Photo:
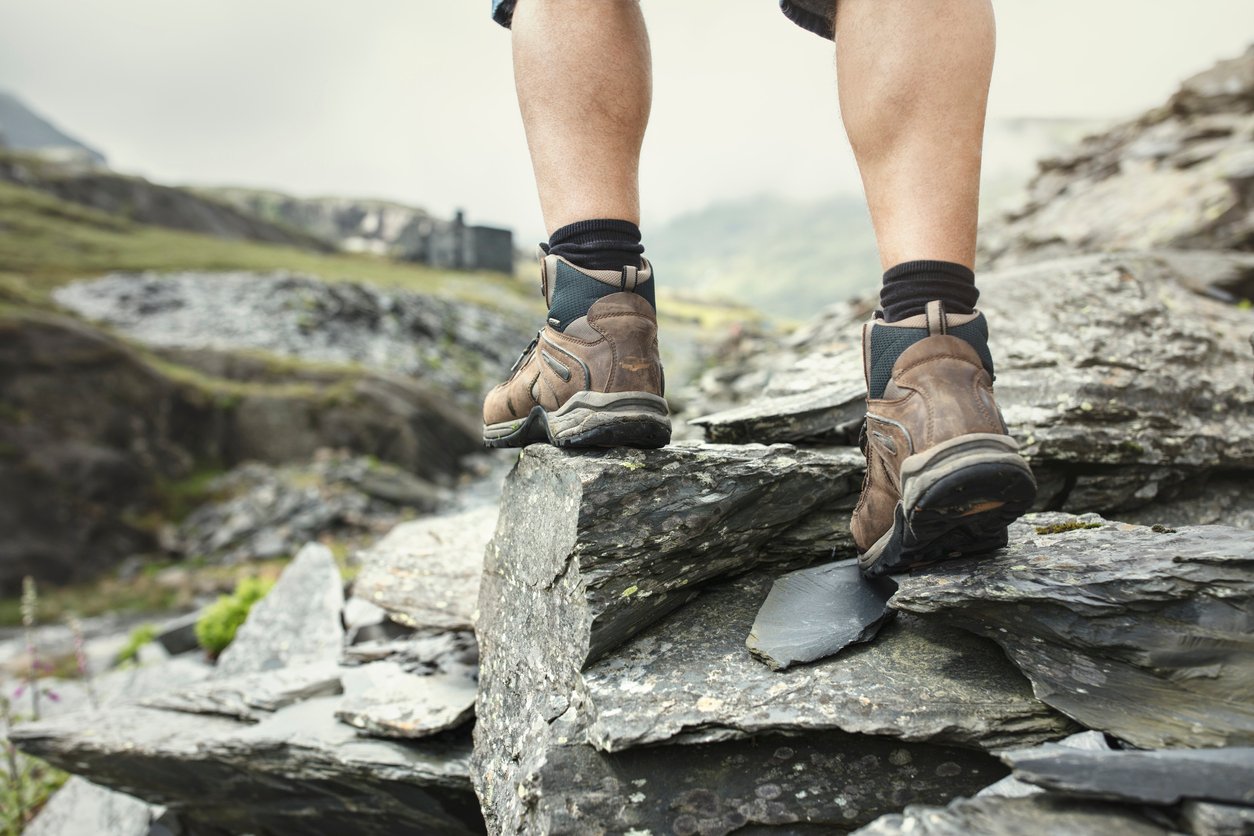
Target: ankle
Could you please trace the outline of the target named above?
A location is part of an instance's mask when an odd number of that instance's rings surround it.
[[[951,262],[931,260],[917,260],[898,264],[884,273],[880,299],[885,322],[892,323],[923,314],[929,301],[940,301],[947,313],[960,315],[973,313],[979,296],[973,271],[963,265]]]
[[[610,219],[592,219],[569,224],[553,231],[545,251],[549,254],[560,256],[572,264],[586,270],[620,270],[627,265],[638,269],[643,266],[641,256],[644,251],[638,226],[630,221]]]

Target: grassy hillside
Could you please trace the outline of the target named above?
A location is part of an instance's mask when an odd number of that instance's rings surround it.
[[[229,240],[142,225],[13,184],[0,182],[0,293],[12,300],[45,303],[52,288],[67,281],[111,271],[244,270],[260,271],[291,270],[331,280],[356,280],[384,286],[451,295],[497,308],[537,303],[533,287],[501,274],[452,272],[362,255],[323,254],[277,245]]]

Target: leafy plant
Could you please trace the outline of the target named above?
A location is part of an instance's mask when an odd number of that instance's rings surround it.
[[[137,660],[140,648],[156,639],[157,632],[154,625],[146,623],[135,628],[128,637],[128,641],[118,653],[116,662],[120,665]]]
[[[199,645],[212,656],[217,656],[232,642],[238,629],[244,622],[253,605],[267,594],[273,585],[273,581],[250,577],[240,579],[233,594],[220,596],[217,601],[206,609],[197,621],[195,631]]]

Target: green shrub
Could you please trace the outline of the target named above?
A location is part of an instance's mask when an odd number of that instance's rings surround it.
[[[141,647],[156,639],[157,632],[155,626],[151,624],[142,624],[132,631],[127,642],[119,652],[116,660],[119,665],[136,660]]]
[[[222,596],[202,613],[196,624],[195,630],[198,642],[202,648],[212,656],[217,656],[232,642],[238,629],[242,625],[253,605],[267,594],[274,582],[255,578],[242,578],[238,583],[233,594]]]

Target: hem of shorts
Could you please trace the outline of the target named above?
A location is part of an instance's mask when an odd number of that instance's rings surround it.
[[[781,11],[792,21],[803,28],[828,40],[834,40],[834,29],[831,21],[824,16],[796,6],[789,0],[780,0]]]
[[[498,6],[494,7],[493,12],[493,18],[498,24],[507,29],[511,28],[513,14],[516,0],[505,0]]]

